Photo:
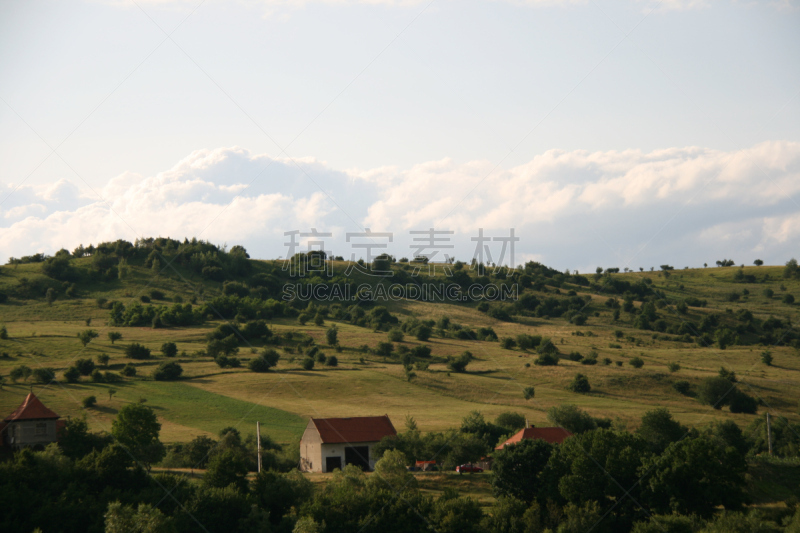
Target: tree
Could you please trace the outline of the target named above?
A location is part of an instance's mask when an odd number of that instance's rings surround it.
[[[57,294],[55,290],[52,288],[48,288],[46,292],[46,300],[48,304],[48,306],[52,306],[53,303],[56,299]]]
[[[111,401],[112,397],[116,394],[117,390],[113,388],[109,388],[108,391],[109,397],[109,401]]]
[[[534,398],[535,392],[535,391],[534,387],[530,386],[531,387],[525,387],[523,390],[523,397],[527,400]]]
[[[125,348],[125,353],[128,358],[135,359],[149,359],[151,355],[150,349],[138,343],[133,343]]]
[[[640,426],[635,432],[649,443],[654,453],[661,453],[666,449],[668,445],[681,439],[688,433],[688,428],[674,420],[670,412],[664,408],[658,408],[646,412],[642,417]]]
[[[179,379],[183,371],[181,365],[176,362],[162,362],[153,372],[153,379],[157,381],[171,381]]]
[[[338,358],[334,355],[332,355],[327,358],[325,362],[326,366],[334,367],[338,366]]]
[[[795,278],[800,277],[800,268],[796,259],[792,258],[786,263],[783,274],[783,278]]]
[[[773,361],[773,357],[770,351],[766,350],[762,352],[761,357],[762,362],[767,366],[771,366]]]
[[[730,381],[723,377],[717,376],[707,378],[702,382],[698,390],[698,399],[703,403],[709,405],[718,410],[732,401],[732,394],[735,389],[735,385]]]
[[[422,325],[417,327],[415,332],[415,336],[419,341],[424,342],[428,341],[432,333],[432,328],[426,325]]]
[[[376,354],[386,357],[390,356],[394,349],[394,345],[389,342],[379,342],[376,348]]]
[[[297,470],[283,474],[273,470],[262,470],[253,480],[251,484],[251,494],[260,507],[268,511],[272,523],[279,523],[283,517],[294,507],[298,507],[304,502],[310,500],[313,492],[313,484]]]
[[[55,370],[50,367],[38,367],[32,371],[32,376],[36,382],[41,383],[49,383],[55,381],[56,377]]]
[[[326,332],[326,340],[329,345],[333,346],[337,344],[338,334],[338,330],[336,325],[332,325]]]
[[[597,428],[597,424],[595,419],[587,413],[574,405],[566,404],[568,405],[554,406],[547,411],[547,417],[550,422],[567,430],[572,433],[577,434],[592,430]]]
[[[733,448],[721,446],[716,440],[704,434],[694,438],[687,438],[671,444],[663,455],[647,457],[642,463],[641,473],[652,471],[643,481],[645,502],[654,512],[663,513],[696,514],[707,517],[713,513],[716,506],[723,506],[728,509],[737,509],[746,501],[744,489],[747,466],[744,456]]]
[[[320,313],[318,311],[314,317],[314,324],[318,326],[323,326],[324,324],[324,316]]]
[[[161,349],[162,354],[166,357],[174,357],[177,355],[178,351],[176,344],[173,342],[167,342],[162,344]]]
[[[4,324],[0,324],[0,340],[7,340],[9,339],[9,335],[6,327]]]
[[[24,365],[20,365],[11,370],[9,376],[12,382],[15,383],[21,379],[25,381],[31,376],[32,370],[28,366]]]
[[[161,426],[153,409],[138,403],[125,405],[119,411],[117,417],[112,424],[112,434],[119,444],[126,448],[133,455],[135,459],[141,462],[149,469],[149,465],[159,461],[165,455],[165,448],[158,438]]]
[[[453,372],[462,373],[466,371],[466,368],[472,358],[471,354],[469,352],[465,352],[457,357],[448,356],[447,362],[447,366],[449,370]]]
[[[763,260],[759,259],[757,259],[754,261],[754,265],[759,266],[759,267],[763,265],[764,264]]]
[[[79,381],[81,374],[79,370],[75,366],[71,366],[65,371],[63,375],[65,380],[69,383],[75,383]]]
[[[136,375],[137,373],[136,366],[131,363],[129,363],[125,365],[121,371],[121,374],[126,377],[132,377]]]
[[[233,333],[221,339],[213,339],[208,342],[206,352],[208,356],[215,358],[219,355],[229,356],[238,353],[239,349],[238,345],[239,341]]]
[[[103,353],[97,356],[97,360],[99,364],[100,364],[107,368],[110,358],[107,354]]]
[[[391,342],[402,342],[404,338],[403,331],[399,328],[391,328],[388,333],[388,340]]]
[[[88,345],[93,339],[98,337],[100,335],[96,331],[89,329],[81,331],[77,335],[77,336],[84,347]]]
[[[203,477],[203,483],[208,486],[219,488],[224,488],[232,484],[238,490],[242,492],[247,492],[247,481],[246,477],[248,470],[245,460],[241,455],[233,450],[223,450],[212,455],[208,462],[205,475]]]
[[[166,516],[158,509],[149,504],[140,503],[136,509],[131,505],[124,505],[118,501],[109,504],[104,516],[105,522],[105,533],[172,533],[176,531],[172,518]]]
[[[591,387],[588,378],[584,375],[579,373],[575,375],[572,381],[568,387],[568,390],[578,393],[587,393],[591,391]]]
[[[496,497],[511,496],[526,502],[530,502],[540,496],[545,496],[542,491],[547,485],[539,478],[547,465],[553,450],[553,446],[542,439],[524,439],[518,443],[506,446],[494,454],[494,461],[492,465],[492,487],[493,493]]]
[[[81,375],[87,376],[91,374],[95,369],[95,363],[91,359],[85,358],[87,359],[77,359],[74,364],[74,367],[79,371]]]
[[[112,345],[118,340],[122,339],[122,334],[119,332],[115,331],[112,331],[108,332],[108,338],[112,344]]]
[[[249,361],[248,366],[249,369],[254,372],[267,372],[272,368],[276,366],[280,358],[279,353],[273,349],[267,349],[265,348],[259,356]]]
[[[87,397],[86,397],[82,400],[82,404],[84,408],[91,408],[95,406],[97,402],[96,397],[97,396],[91,395]]]
[[[794,303],[795,301],[795,297],[791,294],[785,294],[783,298],[783,303],[790,305]]]
[[[302,364],[302,368],[305,370],[312,370],[314,367],[315,363],[313,358],[309,357],[308,357],[303,360]]]
[[[634,357],[629,360],[629,364],[635,368],[642,368],[644,365],[644,361],[642,358],[638,357]]]

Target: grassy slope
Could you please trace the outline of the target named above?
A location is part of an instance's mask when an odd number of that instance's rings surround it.
[[[777,412],[796,420],[800,390],[800,358],[792,347],[773,348],[775,367],[760,364],[760,347],[700,348],[693,344],[652,340],[651,333],[633,329],[625,312],[620,323],[614,324],[604,296],[592,295],[595,303],[588,324],[579,328],[559,319],[522,318],[514,324],[496,321],[468,306],[397,301],[388,305],[394,314],[427,318],[449,316],[453,321],[474,327],[489,325],[501,336],[529,333],[551,336],[564,354],[576,349],[585,355],[594,348],[601,358],[624,361],[638,355],[645,360],[644,368],[581,365],[564,359],[558,367],[526,366],[536,355],[518,351],[503,350],[495,343],[433,338],[428,343],[437,359],[470,350],[476,357],[467,374],[447,374],[444,363],[436,363],[408,384],[398,362],[364,355],[352,348],[386,340],[386,334],[339,323],[343,352],[338,354],[339,368],[301,372],[290,354],[284,354],[275,374],[254,374],[245,369],[221,370],[206,357],[181,359],[187,379],[179,383],[159,383],[139,378],[112,386],[119,392],[109,401],[105,384],[33,386],[45,402],[65,417],[83,414],[79,399],[91,394],[97,395],[100,408],[89,412],[92,427],[105,430],[119,406],[145,397],[164,422],[164,440],[181,441],[234,424],[245,430],[258,418],[275,439],[285,442],[297,439],[308,416],[346,416],[388,413],[398,427],[406,414],[414,416],[423,430],[439,430],[455,426],[468,411],[480,410],[490,417],[507,410],[524,412],[534,424],[546,424],[546,410],[554,404],[575,403],[595,415],[608,417],[633,427],[644,410],[667,405],[679,420],[699,427],[717,419],[729,418],[745,426],[754,417],[713,410],[675,392],[670,385],[678,378],[694,382],[715,374],[722,365],[729,367]],[[0,376],[19,364],[66,369],[74,358],[110,354],[112,371],[127,363],[122,348],[132,341],[144,343],[157,354],[162,342],[171,340],[188,353],[204,348],[203,335],[216,324],[184,329],[118,328],[125,338],[113,346],[106,339],[108,310],[98,309],[93,300],[98,296],[126,301],[154,288],[189,299],[190,291],[177,274],[155,279],[148,270],[135,268],[132,276],[123,282],[99,283],[75,299],[59,299],[50,308],[42,298],[0,305],[0,322],[6,324],[12,339],[0,342],[0,350],[11,356],[0,360]],[[798,323],[797,307],[780,303],[782,282],[790,293],[800,296],[800,282],[781,281],[781,267],[745,267],[745,273],[768,274],[775,282],[746,285],[730,283],[733,268],[676,271],[668,280],[652,272],[617,274],[624,279],[648,277],[671,297],[693,296],[710,300],[707,309],[692,308],[687,316],[696,322],[706,313],[747,308],[762,319],[771,314]],[[1,268],[0,289],[39,276],[39,264]],[[12,411],[31,385],[17,383],[0,392],[0,414]],[[325,328],[277,319],[275,330],[293,329],[311,334],[323,346]],[[594,391],[584,396],[564,390],[577,371],[588,375]],[[84,349],[76,336],[88,317],[101,336]],[[727,292],[748,288],[751,296],[733,304],[722,300]],[[622,349],[612,348],[614,329],[622,329],[637,342],[621,341]],[[536,389],[536,399],[524,401],[521,389],[532,384]],[[162,359],[145,363],[135,362],[144,376]],[[682,369],[673,375],[665,367],[670,362],[679,362]],[[219,292],[219,284],[207,284],[206,296]],[[761,294],[768,285],[777,295],[769,300]],[[571,335],[576,330],[595,333],[593,337]],[[658,312],[670,318],[674,312],[664,308]],[[243,349],[240,356],[250,358],[249,350]]]

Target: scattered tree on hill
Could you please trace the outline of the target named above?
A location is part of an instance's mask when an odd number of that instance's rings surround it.
[[[166,342],[162,344],[161,349],[162,354],[166,357],[174,357],[177,355],[178,351],[176,344],[173,342]]]
[[[494,455],[494,460],[492,464],[492,492],[497,497],[513,497],[526,502],[530,502],[546,495],[545,491],[548,485],[543,476],[553,450],[554,446],[541,439],[527,439],[515,444],[506,446]]]
[[[530,386],[529,387],[525,387],[523,390],[523,397],[527,400],[534,398],[535,392],[535,391],[534,387]]]
[[[569,385],[568,390],[578,393],[586,393],[591,391],[591,387],[588,378],[584,375],[579,373],[575,375],[572,381]]]
[[[404,334],[401,328],[391,328],[388,333],[388,340],[391,342],[403,342]]]
[[[773,357],[770,351],[766,350],[762,352],[761,357],[762,362],[767,366],[771,366],[773,361]]]
[[[162,362],[153,372],[153,379],[157,381],[168,381],[177,380],[181,375],[183,371],[181,366],[176,362]]]
[[[104,367],[108,367],[108,364],[110,360],[110,358],[107,354],[103,353],[101,353],[96,357],[99,364],[103,365]]]
[[[99,335],[96,331],[89,329],[81,331],[77,335],[77,336],[84,347],[88,345],[91,341],[99,336]]]
[[[95,406],[97,402],[96,398],[97,397],[93,395],[85,397],[82,401],[82,404],[84,408],[91,408]]]
[[[254,372],[267,372],[272,368],[276,366],[280,358],[280,354],[274,349],[267,349],[265,348],[258,357],[250,360],[248,364],[249,369]]]
[[[315,363],[314,359],[310,357],[308,357],[303,360],[302,364],[302,368],[305,370],[313,370]]]
[[[114,331],[110,331],[109,333],[108,331],[108,338],[112,344],[112,345],[118,340],[122,339],[122,334],[119,332]]]
[[[326,339],[328,344],[332,346],[336,345],[338,341],[338,330],[336,325],[332,325],[326,332]]]
[[[764,263],[761,259],[757,259],[754,261],[754,265],[761,267]]]
[[[449,370],[453,372],[462,373],[466,371],[466,367],[472,359],[472,354],[469,352],[463,352],[460,356],[456,357],[450,356],[447,359],[447,366]]]
[[[25,365],[20,365],[11,370],[9,376],[12,382],[15,383],[20,379],[26,381],[31,376],[32,372],[31,368]]]
[[[644,360],[640,357],[634,357],[629,360],[629,364],[635,368],[642,368],[644,365]]]
[[[149,359],[151,355],[150,349],[138,343],[133,343],[125,348],[125,353],[128,358],[135,359]]]
[[[81,374],[79,370],[75,366],[71,366],[65,371],[63,375],[65,380],[69,383],[75,383],[80,380]]]
[[[91,374],[95,369],[95,363],[90,359],[77,359],[74,363],[74,367],[79,371],[81,375],[87,376]]]
[[[131,377],[135,376],[137,372],[136,367],[131,363],[129,363],[125,365],[121,371],[121,374],[126,377]]]

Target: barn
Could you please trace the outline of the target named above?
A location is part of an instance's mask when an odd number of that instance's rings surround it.
[[[31,391],[20,406],[12,413],[3,419],[0,423],[0,442],[7,446],[18,449],[22,447],[31,447],[35,449],[42,449],[48,444],[57,441],[59,428],[63,427],[63,421],[59,420],[60,416],[45,406]]]
[[[365,471],[371,471],[374,467],[373,447],[386,436],[395,436],[397,433],[388,416],[339,418],[311,418],[300,441],[300,470],[308,472],[330,472],[347,464],[359,466]]]

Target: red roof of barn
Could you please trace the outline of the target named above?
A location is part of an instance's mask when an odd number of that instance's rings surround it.
[[[573,434],[568,431],[559,427],[545,427],[541,428],[532,427],[528,428],[524,428],[504,442],[496,447],[497,451],[510,444],[515,444],[525,439],[540,439],[552,444],[560,444],[568,437]]]
[[[48,408],[47,408],[31,391],[21,405],[12,413],[3,420],[7,422],[22,420],[47,419],[56,419],[61,417]]]
[[[388,416],[366,417],[311,419],[318,431],[323,443],[355,443],[380,441],[383,437],[397,434]]]

